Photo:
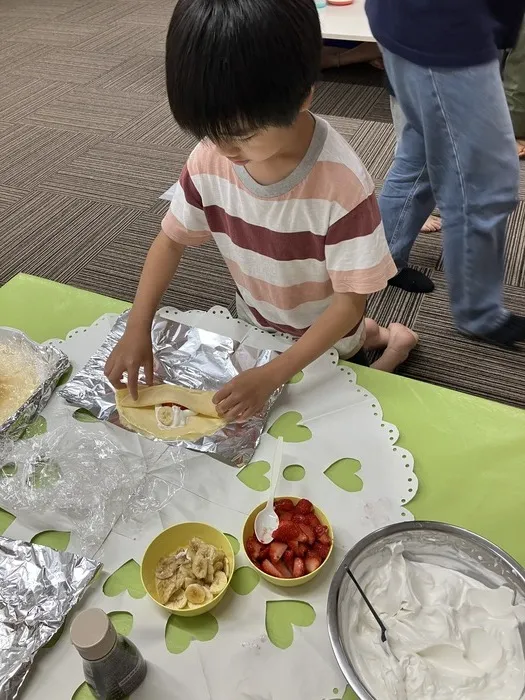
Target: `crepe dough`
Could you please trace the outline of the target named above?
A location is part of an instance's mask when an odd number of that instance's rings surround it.
[[[226,421],[219,417],[212,399],[215,392],[197,390],[166,384],[149,387],[139,387],[137,401],[133,400],[128,389],[116,390],[116,405],[121,423],[125,426],[137,432],[148,436],[166,440],[180,439],[195,440],[214,433],[225,425]],[[185,425],[170,429],[160,428],[158,424],[155,412],[155,407],[167,403],[177,404],[186,407],[198,415],[188,417]]]

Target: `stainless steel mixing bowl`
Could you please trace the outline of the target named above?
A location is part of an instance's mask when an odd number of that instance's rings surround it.
[[[525,569],[501,549],[484,538],[462,528],[439,522],[416,521],[396,524],[382,528],[362,539],[348,552],[335,575],[330,588],[328,599],[328,618],[329,636],[337,661],[347,681],[360,700],[376,700],[357,673],[352,658],[352,650],[349,642],[348,603],[358,599],[359,593],[346,572],[348,566],[359,582],[374,560],[374,565],[381,564],[382,553],[386,559],[389,555],[388,545],[401,542],[404,546],[404,556],[414,561],[425,562],[453,569],[477,580],[491,588],[505,585],[515,591],[515,603],[525,603]],[[520,624],[520,634],[525,651],[525,624]],[[520,697],[525,698],[525,690]]]

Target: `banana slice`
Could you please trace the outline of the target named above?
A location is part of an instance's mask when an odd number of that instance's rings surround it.
[[[204,603],[206,599],[206,589],[202,585],[198,584],[192,584],[186,589],[185,593],[189,604],[200,605]]]
[[[195,583],[198,583],[198,580],[193,576],[188,576],[184,579],[183,588],[185,589],[189,586]]]
[[[155,575],[157,579],[169,579],[173,576],[180,565],[180,561],[173,556],[168,556],[160,559],[158,563],[155,571]]]
[[[158,424],[160,428],[171,428],[175,418],[174,411],[174,407],[170,406],[161,406],[155,406],[155,413]]]
[[[176,590],[180,588],[176,581],[177,576],[167,579],[157,579],[156,584],[157,592],[159,597],[159,601],[163,604],[166,604]]]
[[[171,596],[170,600],[166,604],[166,606],[174,610],[180,610],[185,608],[188,602],[186,596],[185,591],[179,589],[175,594]]]
[[[219,594],[227,585],[228,579],[225,572],[219,571],[215,574],[213,582],[210,587],[210,591],[214,596]]]
[[[213,566],[214,572],[221,571],[225,570],[224,569],[224,561],[217,561]]]
[[[201,579],[205,579],[208,571],[208,560],[203,555],[200,549],[195,555],[192,564],[191,569],[196,578]]]
[[[220,562],[224,560],[226,556],[223,550],[221,549],[215,549],[214,555],[213,558],[213,562],[214,564]]]
[[[193,609],[201,607],[202,605],[207,603],[213,600],[213,596],[208,588],[204,587],[203,587],[206,596],[205,600],[203,604],[196,604],[188,602],[188,607],[189,609]]]
[[[190,541],[188,548],[188,552],[191,552],[196,553],[200,547],[204,545],[204,541],[197,537],[193,537]]]
[[[225,557],[224,562],[224,568],[223,570],[227,578],[229,578],[230,574],[230,568],[231,570],[230,563],[227,557]]]
[[[205,578],[205,582],[207,585],[211,585],[213,583],[215,571],[212,563],[210,559],[207,562],[207,573]]]

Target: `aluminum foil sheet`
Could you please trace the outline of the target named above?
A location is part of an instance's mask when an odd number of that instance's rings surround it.
[[[12,348],[20,347],[24,352],[28,351],[34,355],[36,365],[40,374],[40,383],[33,393],[7,421],[0,425],[0,440],[7,438],[15,439],[19,437],[39,412],[43,410],[50,398],[60,378],[70,367],[69,359],[63,352],[52,346],[38,344],[32,341],[19,330],[0,326],[0,345],[5,344]]]
[[[47,643],[63,624],[66,616],[79,600],[102,564],[69,552],[58,552],[50,548],[0,536],[0,700],[13,700],[17,697],[21,686],[39,649]]]
[[[278,355],[274,350],[260,350],[216,333],[193,327],[156,315],[152,328],[152,340],[155,363],[155,382],[168,383],[195,389],[216,391],[242,371],[265,364]],[[124,333],[129,311],[119,317],[101,348],[93,355],[81,371],[68,382],[60,391],[61,396],[71,404],[86,409],[98,418],[120,425],[116,409],[114,390],[104,374],[105,363],[115,345]],[[241,467],[249,463],[258,444],[270,409],[283,388],[274,393],[263,411],[246,422],[229,424],[212,435],[203,437],[196,441],[177,441],[173,443],[195,451],[203,452],[234,466]],[[143,373],[140,378],[144,381]]]

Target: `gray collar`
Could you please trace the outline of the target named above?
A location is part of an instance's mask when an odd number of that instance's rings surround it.
[[[248,172],[244,166],[233,165],[236,174],[239,179],[248,190],[259,197],[268,198],[274,198],[285,194],[290,191],[302,181],[310,172],[318,160],[325,143],[328,131],[327,121],[313,115],[315,122],[315,126],[313,135],[308,149],[300,163],[297,166],[286,178],[276,183],[269,185],[263,185],[256,182]]]

